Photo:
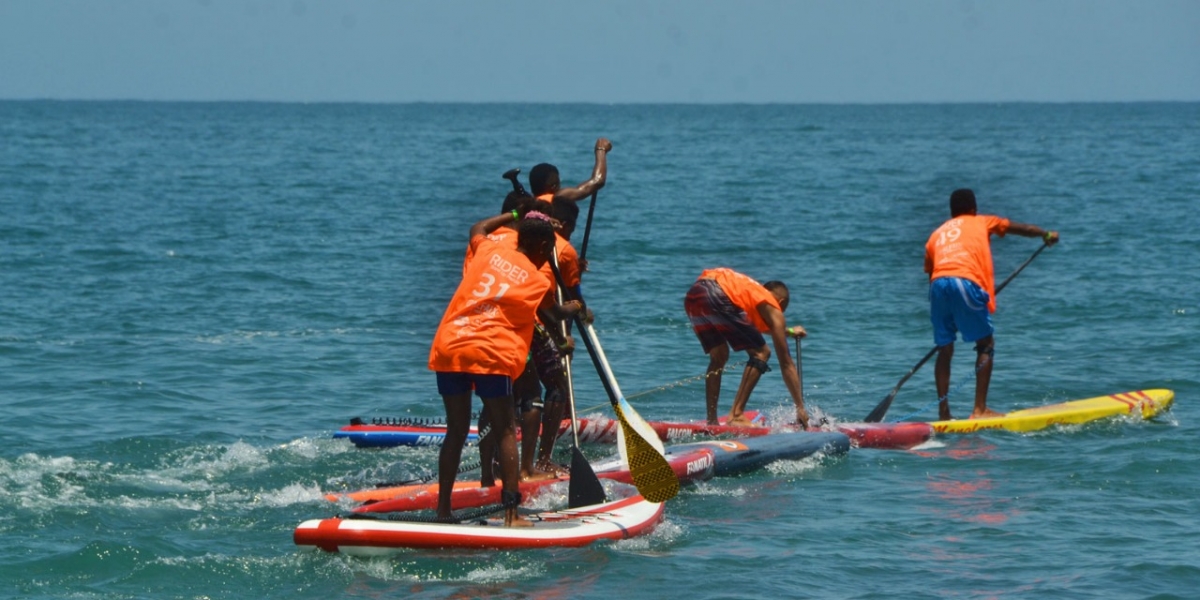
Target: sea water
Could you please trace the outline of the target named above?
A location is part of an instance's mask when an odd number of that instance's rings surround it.
[[[1200,468],[1196,464],[1200,291],[1200,104],[749,105],[344,105],[31,101],[0,104],[0,596],[18,598],[568,597],[573,598],[1189,598],[1200,583]],[[411,551],[372,560],[296,550],[290,535],[300,521],[346,511],[321,494],[434,472],[436,448],[357,449],[330,434],[355,416],[436,418],[444,414],[426,359],[434,329],[458,281],[470,224],[499,211],[509,168],[554,162],[568,185],[590,177],[596,137],[612,139],[608,182],[597,198],[583,289],[622,390],[646,419],[701,419],[705,357],[683,314],[682,296],[701,270],[721,265],[791,286],[788,322],[808,328],[799,358],[809,408],[846,422],[862,419],[932,345],[922,260],[925,238],[947,217],[950,191],[971,186],[982,211],[1060,231],[1062,242],[1041,254],[1000,296],[990,406],[1002,411],[1144,388],[1173,388],[1176,406],[1152,421],[1120,419],[1023,435],[1001,432],[939,437],[915,451],[854,450],[849,455],[780,463],[758,472],[687,487],[667,505],[665,522],[649,537],[581,548],[521,552]],[[925,366],[899,393],[887,418],[934,419],[932,365]],[[579,411],[611,417],[608,400],[581,347],[575,372]],[[792,413],[778,369],[764,375],[749,404],[779,422]],[[992,241],[998,282],[1039,248],[1039,240],[1011,236]],[[958,417],[970,411],[972,351],[960,342],[950,403]],[[726,375],[721,408],[727,410],[738,377]],[[584,451],[600,459],[613,450],[599,445]]]

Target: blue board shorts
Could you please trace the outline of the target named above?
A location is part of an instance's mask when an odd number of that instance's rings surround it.
[[[444,396],[459,395],[469,393],[473,388],[480,399],[512,396],[512,379],[505,375],[483,374],[477,374],[461,372],[444,372],[438,371],[436,374],[438,393]]]
[[[994,334],[994,329],[988,308],[989,294],[971,280],[955,277],[942,277],[931,282],[929,292],[931,321],[933,326],[935,345],[942,346],[955,342],[957,332],[961,331],[963,340],[967,342],[972,342]]]

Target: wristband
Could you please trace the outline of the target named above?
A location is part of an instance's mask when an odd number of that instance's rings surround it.
[[[787,334],[794,336],[796,333],[792,327],[787,327],[785,330]]]
[[[516,221],[520,220],[520,217],[518,211],[514,209],[514,210],[510,211],[514,221]]]
[[[1046,231],[1043,236],[1043,240],[1048,243],[1052,238],[1054,234],[1054,232],[1050,231]]]

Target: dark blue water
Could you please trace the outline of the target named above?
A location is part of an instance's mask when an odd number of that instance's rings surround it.
[[[1195,464],[1200,316],[1200,105],[693,106],[339,105],[3,102],[0,106],[0,450],[0,596],[27,598],[627,597],[752,598],[1189,598],[1200,579],[1200,469]],[[921,263],[924,240],[948,215],[946,198],[957,186],[975,188],[983,211],[1061,231],[1063,243],[1041,254],[1000,296],[991,407],[1006,410],[1143,388],[1175,389],[1175,409],[1151,422],[1120,420],[1025,435],[998,432],[941,439],[915,452],[857,450],[843,457],[779,464],[759,473],[689,488],[668,504],[665,525],[647,538],[577,549],[515,553],[411,552],[373,561],[296,551],[290,531],[302,520],[336,513],[320,491],[430,473],[434,449],[357,450],[329,435],[353,416],[439,416],[443,410],[425,361],[434,328],[456,284],[470,223],[497,211],[507,186],[502,171],[553,161],[571,184],[590,175],[593,142],[600,135],[613,139],[609,185],[599,194],[584,285],[608,356],[625,392],[646,418],[694,419],[703,415],[703,384],[684,383],[707,365],[682,311],[682,294],[704,267],[725,266],[792,286],[789,321],[808,328],[801,362],[809,405],[842,420],[862,419],[932,344]],[[932,368],[925,368],[899,394],[888,417],[934,418]],[[998,280],[1037,250],[1038,241],[1014,236],[993,242]],[[765,375],[750,405],[783,419],[791,404],[776,370]],[[576,381],[583,412],[609,414],[603,389],[585,367]],[[957,356],[953,405],[960,416],[969,409],[971,351]]]

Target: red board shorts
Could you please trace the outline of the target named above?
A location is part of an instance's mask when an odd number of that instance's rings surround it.
[[[734,304],[715,281],[708,279],[696,280],[685,297],[684,306],[694,331],[706,354],[720,345],[727,343],[737,352],[761,347],[766,344],[764,337],[750,321],[745,312]]]

